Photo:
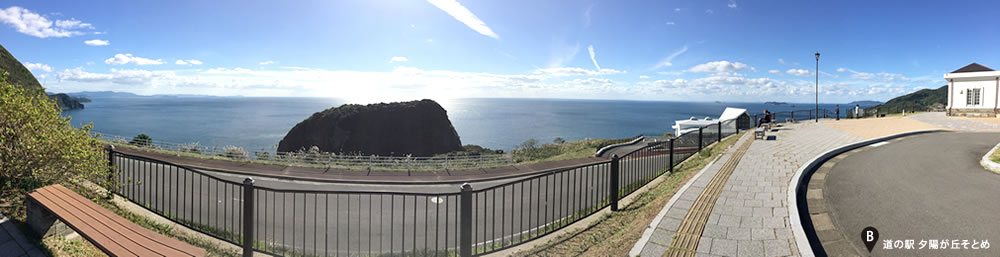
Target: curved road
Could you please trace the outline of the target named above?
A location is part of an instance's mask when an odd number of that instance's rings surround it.
[[[862,253],[868,253],[861,239],[861,230],[871,225],[879,230],[880,236],[871,256],[1000,256],[1000,246],[993,245],[987,250],[929,250],[929,243],[923,250],[883,249],[883,240],[915,240],[915,247],[920,247],[921,240],[965,240],[969,242],[987,240],[992,244],[1000,243],[1000,175],[985,170],[979,163],[981,157],[1000,141],[1000,133],[982,133],[949,132],[919,135],[890,141],[886,144],[869,146],[837,162],[827,176],[823,192],[831,211],[835,226]]]

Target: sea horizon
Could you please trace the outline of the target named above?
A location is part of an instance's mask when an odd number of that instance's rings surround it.
[[[657,136],[673,132],[671,126],[675,120],[710,117],[716,119],[726,107],[745,108],[752,114],[759,113],[765,108],[773,112],[814,109],[814,103],[766,104],[762,102],[684,101],[648,101],[607,99],[519,98],[457,98],[436,100],[445,109],[463,144],[470,144],[508,151],[525,141],[535,138],[540,143],[551,143],[556,138],[572,141],[594,138],[633,138],[639,136]],[[77,127],[90,122],[94,123],[94,131],[111,138],[130,139],[139,134],[148,134],[153,140],[179,144],[197,143],[205,147],[239,146],[250,152],[274,152],[278,143],[293,126],[314,113],[345,104],[342,99],[322,97],[288,97],[172,96],[163,95],[132,97],[93,97],[83,110],[66,110],[63,115],[72,117],[72,124]],[[820,103],[820,109],[833,109],[836,103]]]

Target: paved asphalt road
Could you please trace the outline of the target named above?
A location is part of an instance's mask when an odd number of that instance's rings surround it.
[[[837,163],[827,175],[824,196],[832,210],[835,226],[863,253],[867,252],[861,238],[861,232],[865,227],[872,226],[879,230],[881,236],[871,256],[1000,256],[1000,213],[1000,175],[985,170],[979,163],[981,157],[1000,141],[1000,133],[943,132],[913,136],[893,141],[880,146],[869,146],[863,151],[852,154]],[[882,249],[884,239],[900,240],[913,239],[917,248],[922,240],[966,240],[989,241],[991,245],[988,250],[918,250]]]
[[[457,237],[458,184],[398,185],[325,183],[264,178],[257,178],[255,185],[272,189],[256,191],[257,239],[301,252],[319,255],[360,255],[430,249],[455,249]],[[609,164],[600,164],[474,194],[474,242],[489,244],[500,238],[511,242],[536,233],[545,225],[561,221],[589,207],[601,206],[607,197]],[[125,196],[183,220],[189,220],[216,229],[239,232],[241,222],[242,190],[240,185],[245,176],[205,171],[200,172],[231,182],[227,183],[185,170],[143,161],[131,161],[117,157],[116,164],[121,170],[119,179],[129,186],[119,191]],[[667,167],[667,154],[654,151],[621,161],[622,171],[634,170],[644,174]],[[521,178],[472,183],[474,190],[485,189]],[[640,181],[642,176],[628,176],[623,173],[621,185]],[[301,190],[314,190],[319,192],[301,194]],[[335,190],[341,193],[322,193]]]

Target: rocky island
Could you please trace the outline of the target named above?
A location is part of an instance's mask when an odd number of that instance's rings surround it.
[[[318,112],[293,127],[279,143],[277,152],[291,152],[309,149],[315,145],[320,151],[344,154],[391,156],[428,156],[462,150],[460,138],[448,118],[446,110],[433,100],[424,99],[419,101],[384,103],[366,105],[348,104]]]

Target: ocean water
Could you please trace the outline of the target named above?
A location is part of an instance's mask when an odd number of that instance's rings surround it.
[[[532,137],[545,144],[558,137],[571,141],[589,138],[628,138],[640,135],[660,135],[672,132],[671,126],[675,120],[710,116],[716,119],[726,107],[747,108],[753,115],[766,108],[773,112],[814,109],[813,104],[788,104],[691,102],[541,99],[453,99],[438,101],[446,110],[463,144],[475,144],[490,148],[509,150]],[[274,151],[278,143],[293,126],[314,113],[343,104],[343,100],[328,98],[235,97],[201,97],[156,96],[152,97],[122,97],[92,98],[93,102],[85,103],[86,109],[65,111],[64,115],[71,117],[75,126],[93,122],[95,131],[111,136],[121,136],[128,139],[142,132],[155,140],[176,143],[199,143],[203,146],[240,146],[249,151]],[[834,104],[821,104],[820,108],[833,109]],[[841,105],[842,117],[848,108]]]

